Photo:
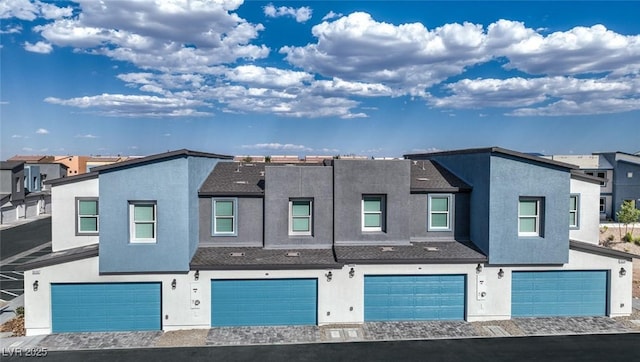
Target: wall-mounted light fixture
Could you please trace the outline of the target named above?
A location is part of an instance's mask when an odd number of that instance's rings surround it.
[[[177,282],[176,279],[173,279],[171,283],[171,285],[172,289],[176,289]]]
[[[332,279],[333,275],[331,271],[330,271],[324,275],[326,276],[328,282],[330,282]]]
[[[355,272],[354,268],[351,268],[349,272],[349,277],[352,278],[354,277],[355,273]]]
[[[196,270],[195,274],[194,275],[194,280],[197,281],[199,280],[199,276],[200,276],[199,270]]]
[[[497,275],[498,275],[499,280],[500,279],[504,277],[504,272],[502,268],[500,268]]]
[[[626,271],[624,268],[621,268],[619,272],[620,277],[621,277],[625,276],[627,272]]]
[[[482,268],[483,269],[481,264],[477,264],[476,271],[478,274],[482,272]]]
[[[37,291],[39,286],[39,283],[37,279],[35,282],[34,280],[33,287],[33,291]]]

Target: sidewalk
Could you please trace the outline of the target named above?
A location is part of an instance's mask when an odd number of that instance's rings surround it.
[[[111,349],[167,347],[249,345],[274,344],[338,343],[343,342],[413,340],[476,338],[522,336],[594,334],[640,333],[640,311],[636,310],[631,317],[612,318],[602,317],[525,318],[502,321],[478,322],[450,321],[400,322],[371,322],[360,325],[239,327],[227,327],[195,330],[134,332],[70,333],[55,334],[40,336],[4,338],[0,339],[0,349],[14,349],[45,348],[49,351],[62,350]]]

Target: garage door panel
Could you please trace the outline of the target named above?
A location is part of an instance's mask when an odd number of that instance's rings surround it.
[[[541,272],[514,272],[512,280],[512,317],[571,316],[606,316],[607,296],[607,283],[608,275],[606,271],[545,271]]]
[[[161,330],[161,291],[160,283],[95,283],[93,284],[52,284],[51,288],[52,308],[52,332],[120,331]]]
[[[317,279],[271,279],[267,280],[211,280],[211,307],[212,313],[211,320],[212,326],[272,325],[315,325],[317,320]]]
[[[460,320],[464,319],[465,294],[465,275],[428,275],[406,276],[369,275],[365,277],[365,321],[404,320],[427,320],[450,319]]]

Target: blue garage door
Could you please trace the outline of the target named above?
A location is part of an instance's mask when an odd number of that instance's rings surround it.
[[[546,271],[542,272],[512,272],[512,317],[572,316],[606,316],[607,300],[607,271]]]
[[[269,280],[211,280],[211,326],[287,325],[317,325],[317,279],[271,279]]]
[[[90,284],[51,284],[52,326],[53,332],[82,332],[161,330],[161,290],[160,283],[94,283]]]
[[[416,275],[414,276],[365,276],[364,287],[364,314],[365,321],[422,320],[463,320],[465,315],[465,275]]]

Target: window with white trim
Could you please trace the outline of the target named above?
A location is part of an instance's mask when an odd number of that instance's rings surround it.
[[[213,215],[212,232],[214,236],[237,236],[237,199],[233,198],[222,199],[218,198],[213,199]]]
[[[289,202],[289,235],[304,235],[308,236],[312,235],[313,207],[313,201],[310,199],[291,199]]]
[[[452,199],[452,194],[445,194],[439,195],[436,194],[428,196],[428,231],[451,231]]]
[[[99,230],[98,198],[76,198],[76,235],[97,235]]]
[[[385,195],[363,195],[362,200],[362,231],[385,231]]]
[[[604,198],[600,198],[599,203],[599,211],[604,214],[606,211],[606,199]]]
[[[519,199],[518,210],[518,236],[541,236],[541,225],[542,217],[541,213],[542,207],[542,198],[528,197],[522,197]]]
[[[155,243],[157,235],[157,206],[155,201],[137,201],[129,203],[130,227],[130,241],[136,243]]]
[[[570,220],[569,224],[570,228],[578,228],[579,226],[579,195],[570,195],[570,205],[569,212]]]

